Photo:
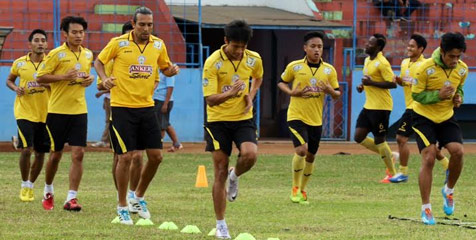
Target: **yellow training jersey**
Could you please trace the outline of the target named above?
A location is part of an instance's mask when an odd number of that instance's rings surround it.
[[[78,77],[76,80],[68,81],[61,81],[50,83],[51,93],[48,108],[48,113],[67,114],[82,114],[87,113],[87,108],[85,96],[85,87],[81,86],[81,84],[85,78],[89,76],[92,62],[93,60],[93,53],[88,49],[81,47],[79,52],[73,52],[65,42],[64,44],[50,51],[40,69],[38,72],[38,76],[42,76],[47,74],[60,75],[65,74],[72,69],[78,70]]]
[[[393,82],[394,74],[391,68],[391,66],[387,59],[383,55],[380,51],[372,61],[369,56],[365,60],[363,74],[369,76],[373,81],[380,82]],[[393,102],[391,94],[389,89],[384,89],[373,86],[364,86],[365,96],[366,94],[366,100],[364,108],[370,110],[392,110],[393,106]]]
[[[246,106],[246,102],[243,97],[249,93],[249,82],[250,78],[259,79],[263,77],[263,71],[262,60],[259,54],[255,52],[246,49],[243,54],[243,58],[239,61],[230,61],[224,51],[224,45],[207,58],[204,67],[202,84],[204,97],[225,92],[231,89],[234,82],[241,80],[244,82],[241,94],[233,98],[227,100],[221,104],[212,107],[207,105],[207,122],[226,121],[238,121],[250,119],[253,117],[251,108],[249,112],[244,113]]]
[[[330,84],[335,89],[339,88],[336,71],[332,65],[321,61],[321,63],[318,68],[311,68],[308,63],[305,57],[303,60],[294,61],[288,64],[285,70],[282,74],[281,77],[284,82],[292,82],[292,86],[293,90],[300,82],[300,89],[309,89],[312,94],[310,97],[303,98],[303,97],[291,97],[287,115],[287,121],[295,120],[299,120],[310,126],[322,126],[322,113],[324,105],[325,94],[318,86],[318,82],[322,81]]]
[[[412,85],[415,81],[416,71],[421,64],[425,59],[423,55],[423,53],[415,62],[411,62],[409,58],[403,60],[401,64],[401,68],[400,77],[402,78],[404,95],[405,97],[405,104],[407,109],[412,109],[413,107],[413,100],[411,91]]]
[[[165,70],[172,64],[169,59],[164,41],[151,35],[148,42],[144,45],[135,43],[133,37],[134,31],[112,39],[97,57],[104,65],[113,60],[112,75],[116,78],[115,83],[117,85],[110,90],[111,102],[111,106],[116,107],[141,108],[154,106],[153,95],[155,82],[158,81],[158,69]]]
[[[431,58],[426,60],[425,60],[417,70],[416,79],[416,83],[412,87],[412,93],[420,93],[423,91],[438,91],[445,85],[450,85],[456,90],[459,86],[463,86],[468,74],[468,67],[464,62],[460,60],[455,69],[444,69],[438,65]],[[415,101],[413,109],[415,112],[431,120],[436,123],[440,123],[445,121],[452,117],[454,113],[453,108],[454,106],[452,98],[447,100],[443,100],[433,104],[422,104]]]
[[[15,60],[11,68],[11,74],[20,78],[18,86],[24,88],[25,94],[21,96],[16,96],[14,107],[14,115],[16,119],[24,119],[33,122],[41,122],[45,123],[47,114],[49,93],[48,88],[41,86],[36,80],[37,70],[43,62],[33,62],[30,58],[30,53],[27,55],[19,58]]]

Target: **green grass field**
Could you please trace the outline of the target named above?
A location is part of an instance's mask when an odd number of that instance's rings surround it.
[[[259,239],[275,238],[287,239],[476,239],[476,230],[444,225],[428,226],[414,222],[389,220],[388,215],[403,217],[420,218],[420,201],[417,180],[420,159],[418,155],[413,155],[410,161],[410,182],[403,184],[384,185],[377,182],[384,176],[384,165],[376,155],[322,156],[317,157],[317,166],[308,188],[310,205],[293,204],[289,201],[291,165],[290,156],[261,155],[256,166],[240,178],[240,193],[236,202],[228,204],[226,219],[233,238],[243,232],[249,232]],[[1,153],[0,158],[1,171],[0,178],[0,239],[214,239],[206,235],[215,225],[211,193],[211,184],[213,180],[213,170],[210,154],[166,154],[157,174],[146,195],[152,218],[156,225],[147,227],[114,225],[109,222],[115,217],[116,195],[111,175],[111,153],[86,153],[84,163],[84,173],[78,197],[84,209],[79,213],[66,212],[61,208],[67,192],[70,154],[65,154],[54,183],[57,208],[50,212],[44,211],[40,205],[44,182],[44,173],[40,175],[35,187],[35,202],[25,203],[19,201],[20,177],[18,166],[18,153]],[[476,190],[475,181],[476,155],[465,155],[465,168],[455,191],[456,210],[455,217],[476,222]],[[443,217],[441,189],[445,175],[440,165],[436,164],[434,172],[434,185],[432,195],[433,210],[436,217]],[[181,228],[188,224],[197,225],[203,232],[199,235],[187,235],[174,231],[157,230],[158,225],[165,221],[173,221]],[[205,165],[210,186],[206,188],[194,188],[197,165]],[[133,216],[135,222],[139,217]]]

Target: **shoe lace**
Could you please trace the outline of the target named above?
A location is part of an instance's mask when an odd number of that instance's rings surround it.
[[[303,197],[304,200],[307,201],[307,192],[303,191],[301,191],[301,193]]]
[[[148,211],[147,208],[147,202],[143,200],[140,200],[139,203],[142,211],[146,212]]]
[[[71,205],[76,205],[77,203],[77,199],[73,198],[75,199],[72,199],[69,201]]]
[[[292,195],[295,196],[297,195],[298,191],[299,188],[297,187],[293,187],[292,190]]]
[[[447,194],[446,196],[448,204],[449,207],[453,206],[453,194]]]
[[[121,220],[128,221],[130,220],[130,215],[128,211],[126,210],[120,210],[119,213],[120,216],[119,216]]]
[[[219,236],[227,236],[229,235],[228,230],[229,229],[225,226],[221,225],[216,228],[218,229],[216,229],[219,234]]]
[[[425,211],[426,218],[429,220],[433,219],[432,213],[430,209],[428,208],[426,208]]]

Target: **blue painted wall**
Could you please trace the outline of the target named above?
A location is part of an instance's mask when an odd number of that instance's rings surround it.
[[[176,86],[174,92],[174,106],[171,115],[171,122],[177,132],[180,141],[194,142],[203,140],[203,96],[201,82],[201,73],[199,69],[182,69],[176,79]],[[17,128],[15,119],[13,115],[13,106],[15,95],[13,91],[6,87],[5,82],[11,67],[0,67],[0,82],[2,83],[0,87],[0,112],[2,113],[0,119],[0,141],[9,141],[12,135],[17,134]],[[102,107],[103,99],[98,99],[94,96],[97,91],[95,85],[92,85],[86,89],[86,97],[88,108],[88,141],[98,141],[100,138],[105,125],[105,115]],[[168,136],[164,141],[169,141]],[[93,68],[92,74],[96,74]]]
[[[362,109],[365,102],[365,92],[359,93],[357,92],[355,87],[361,83],[361,79],[363,75],[361,70],[354,70],[352,73],[352,94],[351,117],[351,135],[350,140],[354,141],[353,140],[355,129],[356,122],[359,114]],[[404,94],[402,89],[399,85],[397,88],[391,90],[391,94],[393,98],[393,110],[391,113],[390,119],[389,126],[398,121],[401,116],[405,110]],[[464,87],[465,95],[464,99],[464,103],[476,104],[476,94],[472,94],[472,89],[476,89],[476,81],[473,80],[476,79],[476,72],[470,72],[466,80]],[[398,71],[394,71],[396,75],[401,73]]]

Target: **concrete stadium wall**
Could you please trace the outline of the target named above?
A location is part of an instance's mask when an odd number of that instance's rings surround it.
[[[361,83],[361,79],[363,75],[361,70],[354,70],[352,73],[352,86],[351,100],[352,98],[351,107],[351,134],[350,139],[352,142],[355,130],[356,122],[359,114],[362,109],[365,102],[365,93],[358,93],[355,87]],[[389,126],[390,126],[400,119],[405,110],[404,94],[401,87],[397,87],[396,89],[392,89],[391,93],[393,100],[393,110],[390,116]],[[476,78],[476,72],[470,72],[466,80],[464,87],[465,94],[464,101],[465,104],[476,104],[476,95],[471,93],[471,89],[476,89],[476,81],[472,80]],[[395,71],[394,70],[395,74],[400,74],[400,71]]]
[[[194,142],[203,141],[203,132],[204,106],[201,82],[201,73],[199,69],[182,69],[180,73],[176,78],[176,86],[174,92],[174,106],[172,111],[170,120],[176,131],[180,141]],[[2,66],[0,69],[0,78],[2,83],[0,87],[0,112],[4,112],[0,120],[0,141],[9,141],[12,135],[17,135],[17,128],[15,119],[13,113],[13,106],[15,95],[13,91],[6,87],[5,82],[11,68]],[[97,91],[95,85],[92,85],[86,89],[86,98],[88,109],[88,141],[98,141],[100,138],[105,125],[105,115],[102,107],[103,99],[98,99],[94,96]],[[170,141],[167,136],[164,141]],[[92,74],[96,75],[93,69]]]

